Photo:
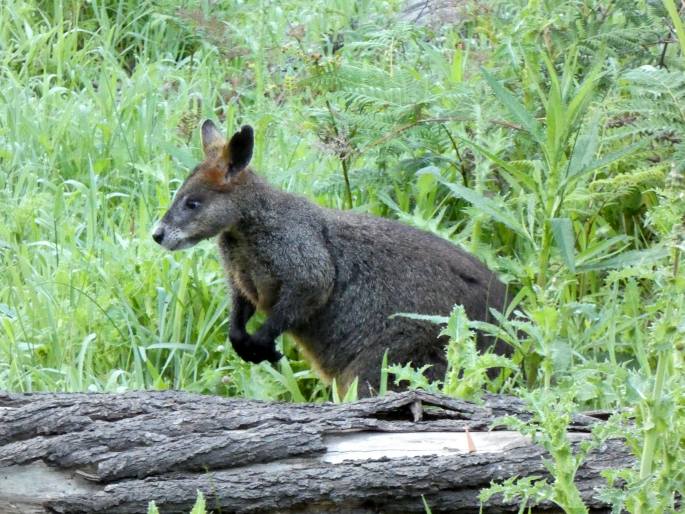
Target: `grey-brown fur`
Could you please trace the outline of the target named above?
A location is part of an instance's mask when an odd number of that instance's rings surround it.
[[[343,390],[358,376],[361,396],[378,387],[382,357],[387,348],[389,363],[431,364],[430,375],[441,379],[445,371],[444,341],[438,340],[439,326],[426,322],[391,315],[398,313],[448,314],[455,304],[462,304],[471,320],[491,320],[490,308],[503,311],[506,303],[506,287],[477,259],[444,239],[391,220],[320,207],[305,199],[271,187],[246,167],[252,148],[252,130],[246,126],[226,145],[210,121],[204,123],[203,138],[207,160],[187,179],[155,232],[154,239],[169,249],[185,248],[204,238],[216,236],[231,290],[233,307],[229,337],[239,355],[248,361],[279,360],[274,341],[284,330],[292,334],[311,363],[327,379],[335,378]],[[268,315],[266,323],[250,336],[244,327],[257,308]],[[189,209],[184,203],[195,198],[202,204]],[[500,354],[508,350],[501,341],[494,349]],[[479,335],[479,348],[493,343]]]

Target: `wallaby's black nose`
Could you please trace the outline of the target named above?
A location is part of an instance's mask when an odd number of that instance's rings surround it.
[[[152,237],[156,243],[161,244],[164,238],[164,229],[160,227],[156,229],[152,236]]]

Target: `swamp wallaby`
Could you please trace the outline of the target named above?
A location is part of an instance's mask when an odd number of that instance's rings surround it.
[[[471,320],[491,320],[490,307],[503,312],[506,305],[506,288],[476,257],[437,236],[391,220],[345,211],[323,208],[303,198],[272,188],[248,168],[254,145],[253,129],[246,125],[227,142],[209,119],[202,124],[202,141],[206,160],[197,166],[178,191],[170,208],[154,230],[153,239],[170,251],[191,247],[202,240],[216,236],[232,295],[229,338],[237,354],[247,362],[276,361],[281,357],[275,346],[275,337],[288,330],[309,362],[326,381],[334,378],[343,392],[357,376],[360,396],[365,396],[378,387],[383,353],[388,350],[388,363],[432,364],[428,374],[439,380],[446,371],[445,342],[438,339],[439,327],[431,323],[392,315],[398,313],[449,314],[455,303],[462,304]],[[269,317],[254,334],[247,333],[245,325],[258,308]],[[479,349],[495,343],[479,334]],[[507,347],[500,341],[494,351],[505,354]]]

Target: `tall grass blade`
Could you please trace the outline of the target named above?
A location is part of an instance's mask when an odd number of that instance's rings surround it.
[[[674,0],[662,0],[663,4],[666,9],[673,24],[679,41],[681,52],[681,57],[685,58],[685,28],[682,20],[680,16],[679,11],[675,4]]]
[[[529,235],[523,226],[504,208],[491,199],[484,196],[471,189],[465,187],[457,183],[449,182],[441,179],[441,181],[451,192],[455,196],[468,202],[481,212],[492,218],[493,220],[503,224],[525,238],[530,239]]]
[[[524,106],[485,69],[481,69],[482,74],[500,102],[510,113],[514,121],[518,123],[538,141],[541,142],[541,128],[539,124]]]
[[[588,163],[580,168],[574,168],[573,173],[572,174],[570,169],[567,176],[567,180],[579,178],[581,176],[598,170],[616,162],[632,154],[639,149],[646,145],[646,141],[640,141],[638,142],[610,153],[599,159]]]
[[[577,267],[577,271],[581,272],[602,270],[620,268],[628,266],[651,266],[668,257],[669,253],[668,248],[657,247],[643,250],[633,250],[627,251],[615,256],[600,261],[587,264]]]
[[[550,223],[555,241],[559,249],[564,262],[571,272],[575,273],[576,269],[575,264],[575,243],[571,219],[567,218],[551,218]]]

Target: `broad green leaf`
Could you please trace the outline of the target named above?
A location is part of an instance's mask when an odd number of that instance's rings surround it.
[[[547,141],[543,149],[546,154],[549,162],[554,162],[558,159],[557,155],[561,149],[561,142],[568,128],[566,121],[566,113],[561,91],[561,87],[553,64],[547,55],[543,53],[543,59],[547,68],[550,81],[550,87],[546,98],[542,98],[545,105]]]
[[[590,271],[625,267],[627,266],[648,265],[650,266],[669,255],[668,249],[663,247],[657,247],[644,250],[631,250],[609,258],[593,263],[577,267],[578,271]]]
[[[597,111],[585,128],[579,135],[574,145],[572,154],[569,161],[567,175],[573,176],[590,165],[597,151],[599,142],[599,124],[600,111]]]
[[[562,372],[568,370],[572,364],[573,349],[567,342],[560,340],[555,340],[549,347],[549,356],[554,364],[555,371],[560,371]]]
[[[506,181],[515,191],[524,190],[530,192],[536,192],[539,188],[539,181],[536,180],[536,171],[533,167],[542,165],[541,161],[515,161],[509,163],[509,170],[501,169],[500,172],[502,176]]]
[[[505,88],[486,70],[482,69],[483,75],[498,99],[510,113],[513,118],[517,122],[537,140],[540,141],[540,125],[535,119],[517,99]]]
[[[388,369],[388,350],[386,349],[384,353],[381,365],[381,376],[379,390],[379,396],[384,396],[387,394],[388,372],[387,367]]]
[[[144,347],[145,350],[160,349],[166,349],[193,352],[196,350],[196,346],[192,344],[180,343],[164,342],[150,344]]]
[[[200,490],[196,490],[197,498],[195,503],[190,513],[191,514],[206,514],[206,506],[205,499],[203,494]]]
[[[587,264],[590,264],[597,259],[601,259],[604,254],[609,253],[610,248],[622,243],[627,243],[630,239],[624,235],[619,235],[597,242],[593,242],[584,250],[576,255],[576,264],[579,266]],[[612,253],[620,251],[620,249],[616,249]]]
[[[552,218],[550,221],[553,235],[562,257],[566,265],[571,271],[575,273],[575,240],[573,232],[572,223],[569,218]]]
[[[566,181],[578,177],[581,175],[595,171],[615,162],[629,155],[639,148],[645,145],[645,141],[641,141],[623,148],[614,152],[609,153],[600,159],[591,162],[582,168],[567,176]]]
[[[342,403],[339,394],[337,383],[335,378],[333,378],[331,382],[331,399],[333,403],[338,404]]]
[[[286,357],[280,360],[280,366],[281,370],[280,372],[273,367],[268,365],[263,368],[279,383],[291,394],[293,401],[301,403],[307,402],[300,389],[296,378],[289,361]]]
[[[449,188],[452,194],[470,203],[481,212],[487,215],[496,221],[501,223],[528,239],[531,239],[523,226],[508,212],[494,201],[471,189],[465,187],[459,184],[441,180],[441,182]]]
[[[350,403],[358,400],[358,376],[353,381],[348,388],[344,397],[342,400],[342,403]]]
[[[164,151],[186,168],[191,169],[198,163],[198,159],[188,148],[178,147],[169,143],[164,146]]]
[[[462,48],[458,46],[455,51],[451,66],[449,78],[451,82],[455,84],[463,82],[463,72],[464,64],[467,60],[468,52]]]
[[[573,125],[578,117],[581,116],[592,97],[592,93],[599,79],[603,75],[595,70],[592,70],[585,80],[577,90],[575,95],[568,105],[567,112],[567,117],[569,124]]]
[[[454,134],[454,138],[459,140],[480,153],[492,161],[492,162],[516,177],[520,174],[519,170],[514,166],[501,159],[495,154],[484,147],[458,134]]]

